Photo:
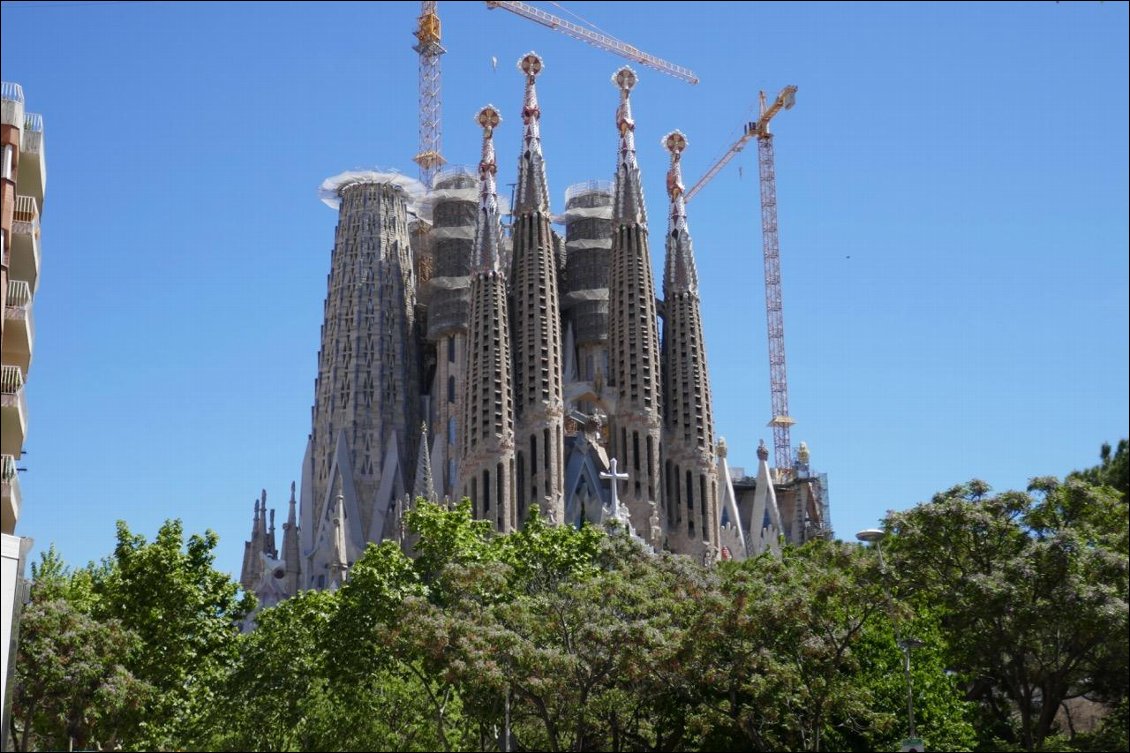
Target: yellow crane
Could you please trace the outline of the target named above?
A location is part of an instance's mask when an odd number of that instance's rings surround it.
[[[412,47],[419,55],[419,120],[420,148],[414,159],[419,167],[421,180],[429,187],[436,172],[446,162],[442,155],[441,102],[441,73],[440,58],[446,52],[441,43],[441,27],[436,0],[423,0],[415,34],[418,43]],[[699,83],[697,76],[689,69],[670,63],[605,34],[590,30],[555,16],[526,3],[506,0],[486,0],[487,9],[500,8],[592,45],[693,84]]]
[[[752,139],[757,137],[759,149],[759,167],[766,305],[768,330],[772,415],[769,425],[773,429],[775,467],[783,472],[793,468],[790,433],[790,428],[796,421],[789,416],[783,318],[773,140],[769,125],[773,117],[783,109],[791,109],[795,103],[796,86],[789,85],[782,89],[772,104],[768,104],[764,91],[760,92],[760,115],[757,121],[745,124],[743,134],[685,195],[687,203]]]

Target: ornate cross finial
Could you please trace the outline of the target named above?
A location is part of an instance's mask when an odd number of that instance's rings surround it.
[[[535,52],[531,51],[523,56],[518,62],[518,67],[527,77],[528,81],[532,81],[543,70],[543,59]]]
[[[481,172],[488,170],[493,174],[496,170],[492,137],[493,131],[502,121],[499,110],[489,103],[476,114],[475,120],[483,130],[483,146],[482,157],[479,168]]]
[[[535,81],[544,66],[541,57],[531,51],[518,60],[518,67],[525,76],[526,81],[522,116],[524,127],[522,153],[520,157],[514,211],[518,214],[535,211],[548,212],[549,198],[545,167],[540,138],[540,122],[541,112],[537,97]]]
[[[617,71],[612,78],[612,83],[620,90],[620,102],[616,112],[616,124],[619,135],[619,149],[614,199],[613,220],[621,224],[634,223],[646,223],[646,212],[643,205],[643,199],[634,141],[635,122],[632,116],[629,95],[638,80],[634,71],[627,65]]]
[[[681,168],[681,156],[687,145],[687,139],[681,131],[673,130],[663,137],[661,143],[670,154],[670,165],[666,178],[666,186],[670,201],[670,205],[664,280],[665,295],[686,292],[698,294],[697,273],[687,219]]]
[[[672,201],[684,194],[684,187],[681,172],[681,155],[687,146],[687,140],[682,132],[675,130],[664,136],[661,142],[670,154],[671,164],[667,174],[667,192]]]
[[[480,188],[480,209],[476,230],[475,265],[478,270],[497,273],[500,269],[500,234],[496,180],[497,166],[493,138],[493,130],[501,123],[502,119],[497,108],[488,104],[477,113],[475,120],[482,129],[482,151],[479,166]]]
[[[635,125],[631,113],[629,94],[636,84],[638,79],[634,71],[628,66],[624,66],[613,75],[612,82],[620,91],[621,102],[616,114],[616,122],[617,128],[621,135],[622,139],[630,137],[630,133],[634,131]]]

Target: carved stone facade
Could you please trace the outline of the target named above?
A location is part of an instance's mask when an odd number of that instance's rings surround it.
[[[716,439],[698,281],[679,164],[686,138],[674,131],[663,140],[671,156],[662,303],[656,297],[630,99],[637,76],[627,66],[617,72],[617,159],[614,181],[582,183],[567,190],[563,216],[552,217],[535,82],[543,62],[532,52],[518,62],[526,85],[512,220],[505,233],[497,187],[496,131],[502,116],[490,105],[477,114],[483,148],[477,168],[441,170],[430,190],[395,173],[346,174],[325,184],[324,193],[340,214],[328,288],[310,440],[304,464],[297,526],[293,496],[280,561],[264,502],[258,501],[241,583],[273,600],[277,589],[326,588],[342,583],[367,542],[391,539],[412,546],[402,521],[414,498],[471,498],[474,514],[502,533],[518,529],[535,508],[552,522],[579,526],[616,520],[643,544],[704,560],[739,559],[827,533],[827,482],[810,471],[807,447],[792,468],[771,470],[763,447],[754,478],[728,465],[725,443]],[[267,579],[268,564],[284,577]],[[564,240],[551,226],[565,224]],[[416,216],[410,239],[408,215]]]

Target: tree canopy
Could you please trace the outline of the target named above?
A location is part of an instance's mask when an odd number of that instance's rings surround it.
[[[1128,676],[1126,442],[1091,469],[1032,481],[1027,491],[995,493],[979,480],[954,487],[886,519],[885,568],[876,547],[820,540],[750,560],[705,566],[684,556],[653,553],[621,528],[550,526],[534,513],[521,530],[502,536],[473,518],[469,502],[448,506],[418,500],[407,516],[408,542],[371,544],[338,590],[304,593],[255,614],[255,630],[238,632],[255,602],[213,566],[214,533],[185,537],[180,522],[170,520],[150,543],[119,523],[117,548],[104,562],[71,571],[52,548],[32,567],[32,602],[25,611],[16,668],[13,743],[20,750],[78,747],[208,750],[539,750],[562,751],[897,750],[907,734],[907,664],[899,639],[918,640],[909,668],[917,733],[932,750],[1125,750]],[[1103,710],[1105,723],[1088,731],[1064,722],[1066,711],[1081,698]]]

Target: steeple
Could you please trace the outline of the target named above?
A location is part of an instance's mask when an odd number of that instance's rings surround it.
[[[483,130],[482,156],[479,166],[480,196],[471,284],[471,311],[468,335],[467,368],[464,384],[461,428],[461,466],[459,476],[464,495],[471,498],[476,517],[491,521],[498,531],[505,532],[515,528],[513,477],[514,469],[514,413],[512,385],[509,310],[506,286],[500,259],[501,240],[496,181],[496,166],[493,133],[502,120],[496,108],[488,105],[477,114],[476,121]]]
[[[270,517],[270,522],[264,548],[264,552],[270,554],[271,557],[277,557],[278,552],[276,543],[275,514],[275,510],[272,508],[269,513]]]
[[[497,190],[497,167],[493,134],[494,130],[501,122],[501,117],[494,105],[487,105],[477,114],[476,121],[482,128],[483,135],[479,167],[480,187],[479,211],[476,227],[472,275],[501,272],[501,234]]]
[[[614,222],[623,224],[628,222],[647,223],[634,138],[635,122],[632,116],[629,95],[639,79],[629,66],[624,66],[613,75],[612,82],[620,91],[620,103],[616,113],[616,126],[619,133],[619,145],[613,215]]]
[[[420,420],[421,399],[417,279],[409,228],[409,212],[424,187],[396,173],[350,171],[323,182],[322,199],[338,210],[338,220],[326,288],[308,458],[303,464],[301,502],[304,525],[301,568],[310,588],[325,577],[331,547],[328,528],[334,502],[333,489],[339,475],[348,477],[344,485],[349,528],[358,539],[349,545],[363,548],[365,541],[379,541],[388,534],[383,525],[390,518],[388,511],[411,481],[412,440]]]
[[[512,333],[516,424],[515,441],[517,522],[524,522],[530,505],[538,505],[543,516],[558,523],[564,518],[563,495],[564,480],[562,350],[558,272],[554,234],[551,228],[544,158],[542,154],[539,131],[540,109],[537,102],[535,81],[544,64],[533,51],[522,57],[518,64],[526,79],[523,114],[524,128],[523,145],[518,168],[518,192],[514,211],[512,268],[510,278],[513,310]]]
[[[666,135],[661,142],[670,153],[671,164],[667,174],[666,186],[670,202],[667,241],[667,250],[664,277],[664,299],[675,293],[688,293],[698,296],[698,280],[691,238],[688,227],[681,169],[681,155],[687,145],[686,137],[677,129]]]
[[[634,139],[634,122],[631,116],[629,94],[636,82],[635,72],[624,66],[612,77],[621,94],[616,121],[619,139],[612,220],[611,270],[609,288],[609,379],[619,393],[612,423],[612,455],[621,459],[630,477],[624,497],[636,530],[647,530],[651,511],[649,502],[661,500],[660,450],[661,434],[660,351],[654,284],[648,241],[648,233]]]
[[[719,549],[718,473],[716,460],[711,394],[706,359],[696,267],[687,220],[680,163],[688,141],[680,131],[672,131],[661,140],[671,159],[666,182],[670,202],[664,277],[664,293],[666,313],[663,340],[664,415],[665,419],[664,445],[668,477],[666,501],[668,516],[668,540],[674,551],[713,559]]]
[[[427,429],[427,423],[423,422],[421,428],[421,434],[413,492],[415,498],[423,498],[434,502],[437,498],[432,476]]]
[[[240,584],[246,590],[252,589],[258,581],[259,552],[261,551],[260,522],[260,507],[259,502],[257,498],[253,504],[253,522],[250,540],[245,542],[244,555],[241,569]]]
[[[522,118],[524,123],[523,136],[523,151],[519,163],[515,202],[513,210],[515,214],[534,211],[548,212],[549,204],[546,171],[540,136],[540,107],[538,102],[535,81],[543,68],[543,61],[535,52],[529,52],[518,61],[518,67],[524,74],[526,81]]]
[[[296,595],[300,581],[301,569],[299,534],[297,519],[296,485],[292,480],[287,521],[283,527],[283,544],[282,557],[285,562],[286,580],[286,592],[290,595]]]

